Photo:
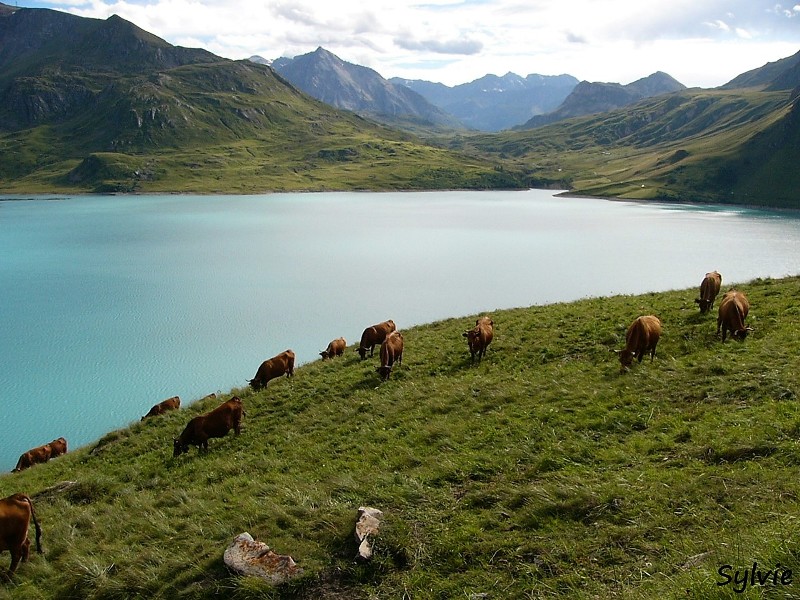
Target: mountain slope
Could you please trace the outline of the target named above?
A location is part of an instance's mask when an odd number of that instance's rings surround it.
[[[511,157],[521,168],[528,164],[529,177],[560,183],[565,188],[581,194],[639,199],[677,200],[766,205],[800,209],[800,198],[796,193],[800,180],[800,170],[795,168],[798,144],[797,101],[790,92],[766,92],[752,90],[690,90],[649,98],[615,111],[565,120],[543,127],[490,136],[476,136],[468,141],[480,152]]]
[[[557,109],[546,114],[535,116],[518,128],[529,129],[542,126],[573,117],[606,112],[633,104],[645,98],[682,90],[684,86],[665,73],[657,72],[649,76],[626,85],[615,83],[594,83],[586,81],[580,82]]]
[[[255,192],[268,190],[453,188],[518,187],[525,184],[512,173],[498,170],[495,164],[428,146],[411,136],[370,123],[351,113],[337,110],[298,91],[267,66],[247,61],[229,61],[203,51],[174,47],[116,16],[100,22],[45,9],[20,9],[0,17],[0,46],[4,68],[0,77],[0,189],[7,191],[148,191]]]
[[[284,58],[273,61],[272,66],[278,73],[304,92],[332,106],[393,124],[399,121],[409,121],[433,128],[440,127],[459,129],[464,127],[454,117],[442,111],[408,88],[395,85],[382,77],[372,69],[346,62],[321,47],[316,51],[290,59]]]
[[[0,39],[4,40],[0,48],[0,87],[22,72],[28,76],[65,71],[87,72],[146,73],[156,69],[166,69],[188,64],[220,61],[218,57],[205,50],[176,47],[115,15],[103,20],[84,18],[49,9],[19,9],[0,17]]]
[[[548,76],[530,74],[523,78],[513,73],[508,73],[503,76],[487,75],[474,81],[450,87],[443,84],[424,81],[393,78],[391,82],[406,86],[422,95],[432,103],[456,117],[467,126],[480,131],[499,131],[524,123],[534,115],[546,113],[558,107],[579,81],[570,75]]]
[[[720,89],[730,90],[748,88],[760,88],[768,91],[791,90],[800,86],[800,51],[792,56],[768,63],[758,68],[742,73],[729,82],[723,85]]]

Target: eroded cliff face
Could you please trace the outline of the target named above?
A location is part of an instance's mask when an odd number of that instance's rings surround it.
[[[5,107],[0,114],[0,129],[12,131],[72,116],[79,112],[92,109],[96,102],[96,95],[82,82],[68,78],[48,81],[40,78],[23,77],[13,80],[0,96],[0,103]]]

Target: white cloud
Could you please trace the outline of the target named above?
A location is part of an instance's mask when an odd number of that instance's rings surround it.
[[[321,46],[348,61],[373,68],[386,77],[396,76],[440,81],[452,85],[476,79],[488,73],[549,74],[569,73],[581,79],[627,83],[661,69],[688,86],[718,86],[740,73],[797,52],[800,47],[800,30],[794,17],[800,15],[800,5],[777,5],[769,0],[681,0],[658,4],[640,0],[426,0],[423,4],[393,0],[343,0],[323,3],[311,0],[55,0],[51,2],[27,2],[28,6],[53,7],[86,17],[105,18],[115,13],[173,44],[202,47],[227,58],[246,58],[254,54],[269,58],[310,52]]]
[[[718,19],[712,22],[705,23],[711,28],[716,29],[722,31],[726,31],[724,32],[730,31],[729,25],[724,21]]]

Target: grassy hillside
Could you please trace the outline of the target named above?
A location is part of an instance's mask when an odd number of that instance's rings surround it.
[[[528,184],[520,177],[497,168],[497,161],[457,154],[320,103],[294,89],[266,66],[244,61],[221,61],[213,63],[186,65],[151,74],[108,77],[47,74],[16,85],[7,107],[0,110],[0,191],[7,193],[155,192],[254,193],[270,191],[387,189],[520,188]],[[3,129],[2,122],[14,120],[4,115],[25,102],[35,104],[28,112],[46,105],[59,114],[23,127]]]
[[[718,340],[714,312],[701,317],[694,303],[696,289],[606,298],[493,312],[497,335],[482,363],[471,364],[462,332],[474,322],[474,316],[451,319],[405,330],[405,361],[384,384],[375,371],[378,357],[361,362],[351,346],[343,358],[304,365],[258,394],[237,389],[247,411],[241,435],[211,441],[209,452],[172,457],[172,441],[191,417],[217,404],[195,402],[181,410],[112,432],[93,444],[23,472],[0,476],[0,496],[22,491],[34,496],[46,553],[21,566],[12,584],[0,585],[0,598],[30,599],[215,598],[683,598],[796,597],[800,583],[769,585],[738,595],[717,572],[725,564],[741,571],[754,563],[800,569],[799,406],[800,277],[741,283],[753,306],[747,322],[756,330],[742,343]],[[295,559],[306,571],[299,580],[274,589],[259,581],[231,576],[221,560],[226,545],[242,530]],[[656,355],[621,375],[613,349],[621,349],[626,327],[635,316],[650,313],[660,316],[665,330]],[[386,518],[372,563],[355,565],[352,535],[357,508],[363,504],[383,509]],[[65,492],[51,489],[63,481],[77,482]]]
[[[505,161],[509,168],[523,169],[532,180],[557,182],[577,193],[609,197],[765,205],[798,209],[800,204],[796,191],[800,185],[800,170],[795,168],[798,155],[797,140],[800,135],[800,105],[787,91],[769,92],[750,90],[688,90],[646,100],[625,109],[565,121],[527,132],[508,132],[490,136],[457,139],[450,147],[464,150],[470,148]]]

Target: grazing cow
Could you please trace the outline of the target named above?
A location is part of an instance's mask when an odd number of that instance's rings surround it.
[[[650,315],[638,317],[633,321],[627,330],[626,335],[626,345],[624,349],[618,352],[622,371],[631,366],[634,358],[637,358],[640,363],[645,355],[649,353],[652,361],[656,352],[656,347],[659,340],[662,329],[660,320],[656,316]]]
[[[396,330],[395,322],[391,319],[369,327],[363,331],[357,351],[363,361],[366,357],[366,353],[369,348],[369,356],[373,356],[374,346],[382,344],[388,334]]]
[[[718,310],[717,327],[717,335],[722,331],[722,341],[725,341],[727,332],[730,331],[733,338],[737,340],[742,341],[753,328],[744,326],[744,321],[748,314],[750,305],[746,295],[736,290],[730,290],[724,294]]]
[[[174,440],[173,458],[189,451],[190,444],[207,451],[209,438],[223,438],[232,428],[236,435],[240,435],[240,424],[243,413],[244,415],[241,399],[235,396],[208,413],[192,418],[178,438]]]
[[[25,452],[19,457],[17,465],[11,472],[18,472],[38,464],[45,463],[51,458],[52,450],[50,444],[47,444],[31,449]]]
[[[695,301],[699,306],[701,314],[707,313],[713,306],[714,301],[718,294],[721,286],[722,278],[720,273],[716,271],[706,273],[700,287],[700,295]]]
[[[164,400],[157,404],[151,407],[148,413],[141,418],[142,421],[149,417],[161,415],[170,410],[175,410],[180,408],[181,401],[178,395]]]
[[[57,439],[50,442],[49,445],[51,448],[51,454],[50,458],[56,458],[62,455],[67,453],[67,441],[63,436]]]
[[[345,338],[341,337],[330,342],[325,350],[319,353],[323,360],[337,356],[341,356],[343,354],[346,347],[346,342]]]
[[[376,371],[381,375],[382,380],[388,380],[395,363],[402,364],[403,347],[404,341],[401,333],[395,330],[387,335],[381,345],[380,350],[380,359],[381,363],[380,367],[376,367]]]
[[[41,536],[41,529],[37,519],[31,499],[25,494],[17,493],[0,500],[0,552],[7,550],[11,553],[11,563],[7,578],[14,574],[20,561],[28,561],[30,542],[28,538],[29,521],[33,519],[36,535],[36,544],[38,553],[42,553],[40,540]]]
[[[480,361],[484,355],[493,338],[493,322],[491,318],[485,316],[476,320],[476,326],[462,334],[467,340],[471,357],[473,363],[476,355]]]
[[[295,354],[292,350],[288,349],[283,352],[263,362],[258,369],[254,378],[249,381],[250,385],[254,390],[258,390],[267,386],[268,381],[286,374],[287,378],[293,376],[293,372],[295,359]]]

